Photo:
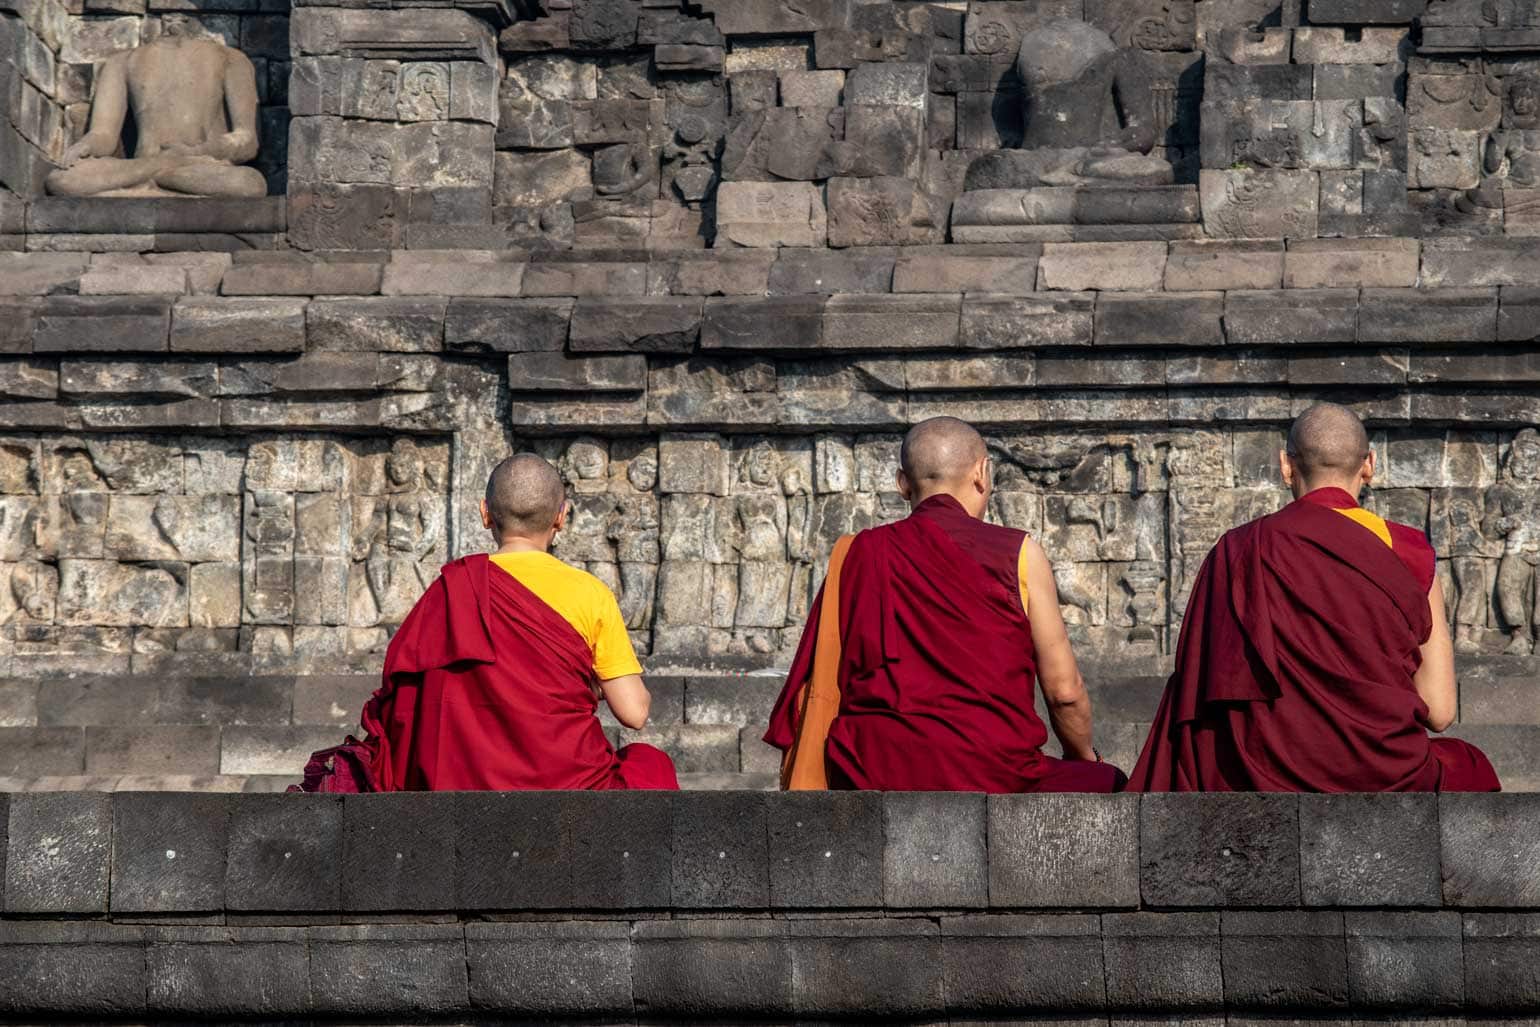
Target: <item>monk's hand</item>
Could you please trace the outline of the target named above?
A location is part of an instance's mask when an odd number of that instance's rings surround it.
[[[60,165],[66,168],[71,167],[84,159],[99,157],[104,154],[98,152],[100,142],[87,134],[64,151],[60,159]]]

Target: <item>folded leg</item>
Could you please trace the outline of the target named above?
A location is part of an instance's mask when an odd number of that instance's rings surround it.
[[[679,790],[679,785],[674,765],[670,757],[660,749],[644,743],[633,743],[620,748],[617,753],[620,763],[619,774],[624,788],[635,790]]]
[[[1060,759],[1045,757],[1046,772],[1040,781],[1036,790],[1041,793],[1113,793],[1122,791],[1127,783],[1127,777],[1120,769],[1110,763]]]
[[[1431,741],[1432,752],[1442,769],[1439,790],[1446,792],[1501,792],[1500,781],[1488,757],[1478,748],[1462,740],[1447,738],[1436,738]]]

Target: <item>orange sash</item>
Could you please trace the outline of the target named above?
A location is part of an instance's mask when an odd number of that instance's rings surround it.
[[[839,625],[839,586],[841,569],[853,536],[845,535],[840,538],[834,547],[824,585],[811,675],[798,694],[799,715],[796,738],[782,760],[781,789],[786,790],[824,790],[828,788],[825,760],[825,748],[830,727],[839,711],[840,697],[838,675],[842,652]]]

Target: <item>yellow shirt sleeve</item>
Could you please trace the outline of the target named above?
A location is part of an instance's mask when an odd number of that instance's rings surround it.
[[[636,656],[618,603],[611,591],[601,582],[595,592],[593,652],[595,673],[601,681],[632,674],[642,674],[642,668]]]

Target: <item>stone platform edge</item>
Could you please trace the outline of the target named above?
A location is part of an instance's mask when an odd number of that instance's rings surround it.
[[[1307,1013],[1347,1020],[1359,1013],[1534,1015],[1540,1001],[1540,795],[1291,795],[1003,796],[927,793],[563,793],[324,796],[63,793],[0,795],[6,828],[4,912],[0,917],[0,1016],[430,1017],[485,1013],[516,1017],[705,1018],[925,1017],[1030,1013]]]

